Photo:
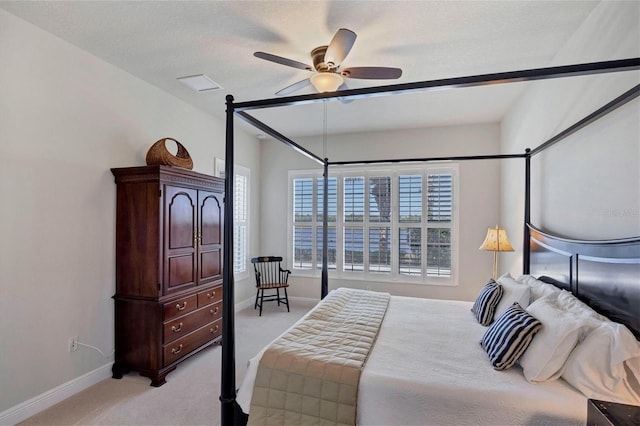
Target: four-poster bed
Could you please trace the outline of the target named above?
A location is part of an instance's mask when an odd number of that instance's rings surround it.
[[[454,161],[517,158],[524,159],[525,169],[524,242],[523,247],[523,274],[550,276],[544,279],[570,291],[599,309],[601,313],[626,325],[639,337],[640,330],[636,315],[629,307],[632,302],[640,300],[640,289],[636,278],[640,268],[640,237],[623,241],[579,242],[556,238],[532,227],[530,213],[531,157],[640,95],[640,84],[634,87],[578,122],[537,147],[522,154],[483,155],[479,156],[347,161],[331,162],[316,155],[249,114],[250,110],[279,106],[304,104],[341,99],[353,99],[447,88],[467,87],[634,70],[640,69],[640,58],[518,71],[342,91],[337,92],[235,103],[232,96],[227,96],[226,176],[233,176],[234,151],[233,134],[233,118],[236,114],[255,127],[323,166],[324,184],[323,263],[321,281],[321,293],[323,300],[328,293],[327,243],[327,217],[328,175],[330,166],[416,161],[424,162],[449,160]],[[222,425],[241,423],[241,413],[236,402],[233,271],[232,241],[233,217],[233,199],[227,198],[225,206],[224,263],[224,304],[221,403],[222,401]],[[621,284],[612,288],[602,286],[603,274],[613,274]],[[589,275],[578,275],[578,259],[588,265]],[[233,179],[226,179],[226,193],[233,193]],[[566,261],[546,261],[554,256],[549,253],[560,254]],[[611,303],[598,304],[603,298]]]

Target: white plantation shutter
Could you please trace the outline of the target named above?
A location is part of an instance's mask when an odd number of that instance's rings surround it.
[[[293,242],[293,264],[294,268],[303,269],[311,269],[313,266],[313,236],[314,228],[313,224],[314,216],[314,178],[302,178],[293,180]]]
[[[428,214],[427,220],[428,224],[427,235],[427,270],[426,272],[428,277],[450,277],[452,267],[451,260],[452,256],[451,235],[453,189],[453,177],[451,173],[434,173],[427,176],[427,208]]]
[[[294,226],[293,239],[294,252],[293,261],[294,268],[303,269],[311,269],[313,260],[312,256],[313,236],[313,227],[309,226]]]
[[[351,226],[354,224],[363,224],[365,219],[365,178],[362,176],[355,177],[345,177],[343,180],[343,186],[344,222],[350,225],[343,230],[343,270],[348,271],[362,271],[364,267],[364,226]]]
[[[313,218],[313,178],[306,178],[304,179],[296,179],[294,182],[294,220],[296,223],[301,222],[311,222]]]
[[[421,222],[422,214],[422,175],[399,175],[399,218],[400,222]]]
[[[393,177],[381,175],[368,177],[368,184],[369,199],[368,212],[368,271],[378,273],[390,274],[392,270],[391,264],[392,254],[392,228],[389,226],[392,220],[393,214],[393,196],[392,185]]]
[[[364,218],[364,211],[365,205],[364,186],[365,178],[360,176],[358,177],[348,177],[344,178],[344,222],[363,222]]]
[[[369,228],[369,271],[381,273],[391,273],[392,242],[391,227],[377,227],[375,228]]]
[[[344,250],[343,254],[344,264],[343,268],[347,271],[362,271],[364,266],[364,236],[362,227],[348,227],[344,229]]]
[[[328,266],[333,277],[441,284],[455,283],[456,263],[455,235],[457,231],[454,185],[458,165],[421,166],[391,165],[333,171],[328,181]],[[290,211],[291,237],[290,250],[293,268],[307,270],[309,274],[316,276],[322,267],[322,227],[324,182],[320,172],[311,171],[299,172],[289,171],[293,207]]]
[[[452,201],[453,193],[452,189],[453,181],[453,176],[449,173],[440,173],[436,174],[429,174],[427,181],[427,193],[428,221],[433,222],[450,222],[452,218]]]
[[[336,270],[336,249],[337,245],[336,236],[336,226],[328,226],[328,269]],[[321,225],[316,228],[316,268],[319,269],[322,267],[323,233],[323,229]]]
[[[452,268],[451,261],[451,253],[452,249],[451,240],[451,232],[450,228],[429,228],[427,231],[427,276],[434,277],[450,277]]]
[[[369,178],[369,214],[368,218],[369,222],[374,222],[387,223],[391,221],[392,199],[391,182],[392,178],[388,175],[383,177],[373,177]]]
[[[249,202],[249,193],[250,171],[245,167],[234,165],[235,172],[234,181],[234,192],[233,196],[234,204],[234,245],[233,249],[234,263],[234,274],[247,274],[248,254]]]
[[[422,239],[421,237],[422,229],[418,227],[401,227],[399,230],[399,273],[402,275],[422,275]]]
[[[337,216],[337,178],[333,177],[328,179],[328,223],[335,223]],[[323,210],[324,178],[317,178],[316,181],[317,190],[316,215],[316,222],[323,223]]]

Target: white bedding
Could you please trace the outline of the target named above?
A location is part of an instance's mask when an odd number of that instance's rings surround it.
[[[358,398],[358,425],[480,425],[585,424],[587,405],[585,397],[562,380],[536,384],[527,383],[518,365],[507,371],[494,371],[479,343],[486,328],[476,323],[470,310],[473,303],[412,298],[392,296],[380,333],[361,376]],[[257,354],[251,362],[238,394],[237,401],[246,413],[250,404],[253,381],[261,354]]]

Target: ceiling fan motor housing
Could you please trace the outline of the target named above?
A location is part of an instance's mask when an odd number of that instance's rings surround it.
[[[328,46],[319,46],[311,51],[311,56],[315,70],[319,72],[326,72],[330,71],[334,68],[338,68],[331,62],[325,64],[325,56]]]

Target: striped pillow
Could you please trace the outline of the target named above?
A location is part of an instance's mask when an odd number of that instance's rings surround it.
[[[479,323],[484,326],[488,326],[493,320],[495,309],[502,297],[503,291],[502,286],[490,278],[490,281],[482,288],[471,310]]]
[[[516,302],[501,315],[486,331],[480,342],[487,353],[494,369],[499,370],[504,370],[513,366],[518,359],[526,350],[535,335],[542,327],[542,322],[532,316],[526,311]]]

